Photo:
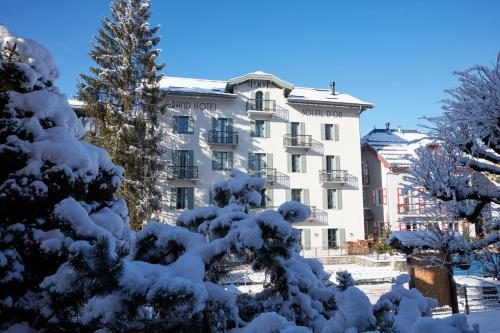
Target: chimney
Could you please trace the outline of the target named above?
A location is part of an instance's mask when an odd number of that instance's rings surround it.
[[[390,127],[390,123],[388,122],[385,123],[386,131],[387,132],[389,132]]]
[[[333,80],[331,83],[330,81],[330,86],[331,94],[334,95],[335,95],[335,83]]]

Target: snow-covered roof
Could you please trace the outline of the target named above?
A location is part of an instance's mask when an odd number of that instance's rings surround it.
[[[164,76],[160,82],[160,86],[167,94],[193,96],[201,96],[219,98],[235,98],[234,87],[235,86],[251,79],[271,81],[275,85],[283,89],[288,103],[293,104],[326,105],[349,106],[359,107],[363,110],[369,108],[373,108],[373,104],[365,102],[348,94],[342,93],[337,93],[333,96],[330,90],[326,89],[322,89],[299,87],[295,87],[291,84],[278,78],[272,74],[267,73],[260,71],[255,71],[226,81]]]
[[[361,141],[362,146],[369,146],[392,167],[402,168],[406,168],[410,166],[414,157],[416,156],[415,152],[417,148],[431,143],[426,134],[415,130],[389,129],[374,129],[362,138]]]
[[[74,109],[82,109],[85,105],[85,103],[81,101],[73,99],[68,99],[68,102],[70,106]]]
[[[200,79],[177,77],[167,76],[163,76],[160,82],[160,88],[169,94],[192,96],[204,96],[224,98],[236,98],[236,94],[226,91],[227,82],[225,81]]]
[[[295,87],[288,96],[288,102],[292,104],[317,104],[322,105],[359,106],[365,109],[375,107],[372,103],[365,102],[350,95],[345,93],[341,93],[337,92],[334,94],[332,94],[330,89],[320,89],[300,87]]]

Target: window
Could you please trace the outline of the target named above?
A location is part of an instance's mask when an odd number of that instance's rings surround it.
[[[178,187],[174,188],[171,188],[171,209],[193,209],[194,193],[194,188],[190,187]]]
[[[326,209],[330,209],[341,210],[343,209],[342,198],[342,190],[338,189],[334,189],[328,188],[330,189],[323,189],[323,208]]]
[[[336,189],[327,189],[327,208],[330,209],[335,209],[337,208]]]
[[[300,158],[301,158],[300,154],[292,154],[291,159],[292,165],[291,172],[301,172],[300,168],[301,162]]]
[[[328,229],[328,249],[337,248],[338,244],[337,243],[337,229]]]
[[[337,124],[322,124],[321,127],[321,136],[322,140],[335,141],[339,141],[339,125]]]
[[[384,188],[379,188],[375,190],[374,189],[373,199],[375,205],[378,206],[386,205],[387,204],[387,200],[386,189]]]
[[[233,166],[233,153],[231,152],[226,152],[214,151],[213,154],[212,166],[212,170],[227,171],[228,171],[232,170]]]
[[[188,116],[174,116],[174,130],[176,133],[183,134],[193,134],[194,132],[194,120],[192,117]]]
[[[255,102],[256,110],[263,110],[263,92],[261,91],[257,91],[255,97]]]
[[[256,120],[255,123],[254,135],[252,136],[259,137],[264,137],[265,135],[265,121],[263,120]]]
[[[262,189],[260,192],[261,198],[260,208],[266,208],[267,206],[267,202],[266,189]]]
[[[332,134],[333,124],[325,124],[325,140],[333,140],[332,138]]]
[[[367,161],[363,161],[362,164],[362,175],[363,185],[369,185],[369,174],[368,163]]]
[[[302,196],[302,189],[291,189],[291,200],[294,201],[301,202]]]

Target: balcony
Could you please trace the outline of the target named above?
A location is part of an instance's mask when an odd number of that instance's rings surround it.
[[[250,176],[257,176],[265,178],[267,185],[277,185],[283,187],[288,188],[290,183],[289,176],[273,168],[264,168],[260,169],[248,169],[247,172]]]
[[[328,225],[328,215],[326,211],[321,210],[314,206],[310,206],[311,212],[309,219],[305,221],[307,222],[311,221],[310,222],[314,224]]]
[[[268,118],[272,117],[276,112],[276,104],[274,100],[263,100],[249,99],[246,104],[246,108],[247,114],[251,119]]]
[[[208,133],[207,137],[207,141],[209,145],[227,145],[236,146],[238,143],[238,132],[230,131],[221,131],[209,130]]]
[[[312,136],[310,135],[297,135],[285,134],[283,137],[283,144],[284,148],[292,148],[308,150],[312,148]]]
[[[409,204],[403,203],[405,204],[398,204],[398,214],[401,215],[416,216],[421,215],[425,215],[425,204]]]
[[[320,178],[320,182],[324,185],[336,185],[334,184],[347,185],[356,188],[358,187],[358,182],[357,177],[349,174],[347,170],[320,170],[319,173]]]
[[[261,177],[265,179],[267,184],[272,184],[276,182],[277,178],[277,173],[276,169],[272,168],[264,168],[260,169],[249,169],[248,171],[248,175],[256,177]]]
[[[170,180],[198,180],[198,166],[187,166],[171,165],[167,165],[167,179]]]

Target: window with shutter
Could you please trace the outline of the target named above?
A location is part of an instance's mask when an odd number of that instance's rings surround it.
[[[332,140],[332,134],[333,124],[327,124],[323,125],[325,126],[324,133],[325,131],[325,140]]]

